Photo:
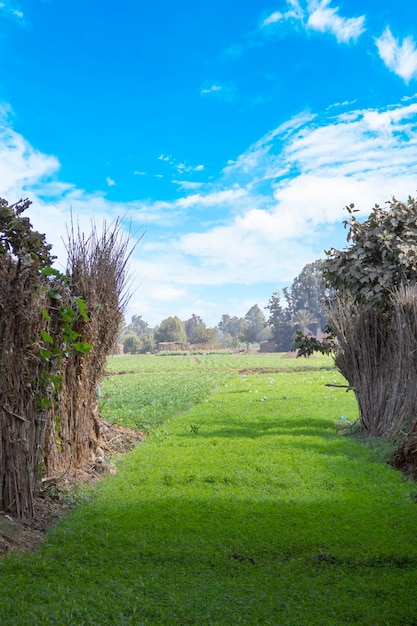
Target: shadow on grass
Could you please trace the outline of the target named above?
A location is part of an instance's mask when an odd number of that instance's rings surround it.
[[[400,528],[381,505],[338,497],[302,502],[262,496],[248,498],[220,497],[212,490],[223,485],[202,486],[201,497],[189,496],[174,485],[152,498],[135,494],[130,501],[116,496],[118,477],[109,483],[107,496],[78,510],[55,530],[40,553],[22,561],[6,562],[0,584],[0,620],[2,624],[18,624],[23,598],[30,597],[31,623],[142,624],[328,624],[364,624],[401,623],[391,619],[412,619],[417,589],[417,550],[410,521],[404,518]],[[3,581],[16,580],[14,588]],[[382,614],[388,621],[379,621]]]
[[[313,436],[322,437],[327,434],[334,435],[337,429],[327,420],[317,419],[311,420],[307,418],[298,418],[291,419],[285,418],[272,421],[268,418],[254,422],[240,422],[236,419],[228,419],[223,417],[221,427],[210,426],[205,423],[198,429],[198,432],[193,432],[190,426],[190,432],[179,435],[181,437],[201,437],[209,439],[214,437],[243,438],[252,439],[265,436],[296,435],[309,437]]]

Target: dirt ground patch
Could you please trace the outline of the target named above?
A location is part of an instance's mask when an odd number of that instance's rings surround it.
[[[146,438],[143,433],[125,428],[119,425],[109,423],[104,420],[100,419],[101,446],[92,457],[91,461],[79,468],[70,470],[58,476],[50,476],[43,479],[40,492],[35,498],[35,517],[24,519],[16,519],[0,511],[0,556],[12,551],[25,552],[36,550],[42,541],[47,530],[61,519],[77,502],[76,494],[80,487],[95,484],[104,474],[113,473],[117,471],[111,461],[135,447]]]

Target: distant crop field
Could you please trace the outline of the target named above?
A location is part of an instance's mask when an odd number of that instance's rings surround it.
[[[221,372],[226,371],[237,372],[245,368],[255,370],[272,369],[278,371],[297,371],[305,369],[334,369],[333,359],[327,356],[317,355],[307,359],[301,358],[288,357],[286,353],[247,354],[229,353],[217,353],[195,354],[190,353],[173,355],[168,353],[137,355],[128,355],[112,356],[108,358],[107,367],[107,372],[151,372],[174,371],[200,371],[209,370]]]
[[[159,355],[126,355],[109,357],[107,369],[108,375],[103,382],[100,409],[105,418],[111,421],[148,432],[153,429],[158,428],[170,417],[186,410],[196,403],[204,402],[212,391],[226,384],[233,377],[250,373],[274,373],[298,371],[317,371],[324,370],[336,372],[332,358],[322,356],[306,359],[287,358],[284,354],[214,354]]]

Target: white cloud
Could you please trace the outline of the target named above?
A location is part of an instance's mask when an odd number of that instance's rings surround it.
[[[24,15],[23,11],[15,7],[12,3],[8,2],[0,2],[0,11],[2,11],[12,16],[18,20],[16,21],[22,22]]]
[[[405,199],[416,190],[417,168],[415,157],[417,150],[417,104],[383,110],[353,110],[348,119],[344,115],[325,121],[316,119],[314,124],[309,116],[297,118],[299,123],[274,130],[248,149],[233,165],[225,169],[225,178],[248,177],[248,162],[256,178],[254,186],[245,188],[244,204],[241,209],[227,224],[183,235],[176,248],[193,258],[199,267],[199,279],[211,285],[221,282],[250,283],[256,281],[258,275],[271,282],[296,275],[308,258],[312,260],[317,256],[323,256],[323,249],[335,244],[326,240],[326,229],[342,220],[344,206],[353,202],[366,214],[375,203],[382,204],[393,195]]]
[[[239,187],[217,191],[207,194],[196,194],[187,196],[178,200],[173,203],[176,207],[187,208],[196,207],[209,207],[235,203],[239,199],[240,199],[246,195],[246,190]]]
[[[172,155],[168,155],[160,154],[158,160],[165,162],[175,169],[179,174],[203,171],[204,169],[204,165],[200,164],[196,166],[189,165],[183,162],[178,162]]]
[[[222,91],[222,86],[214,84],[209,87],[202,88],[200,91],[201,94],[205,95],[214,93]]]
[[[181,189],[184,190],[195,190],[201,188],[204,184],[205,183],[193,181],[176,180],[171,181]]]
[[[270,293],[281,285],[289,284],[307,262],[323,255],[323,249],[344,244],[343,207],[353,201],[365,215],[376,202],[382,204],[393,195],[403,199],[417,192],[417,102],[408,102],[383,109],[358,109],[334,116],[302,113],[264,135],[224,169],[216,182],[202,184],[196,193],[189,181],[175,181],[184,189],[176,200],[138,200],[128,203],[109,202],[104,192],[91,194],[59,179],[59,163],[56,157],[40,153],[12,128],[3,108],[4,123],[0,128],[0,195],[11,202],[27,195],[34,201],[29,213],[35,227],[44,232],[60,254],[62,247],[60,240],[70,219],[70,207],[82,230],[89,231],[92,220],[111,222],[117,215],[131,217],[140,228],[149,224],[149,230],[132,257],[132,267],[139,283],[136,312],[141,313],[153,323],[170,314],[189,311],[190,304],[203,296],[205,291],[223,288],[229,292],[232,285],[245,285],[245,292],[261,281],[269,286]],[[225,299],[213,313],[233,312],[224,305]]]
[[[328,32],[333,33],[339,43],[347,43],[351,41],[356,41],[360,35],[365,31],[365,15],[359,17],[351,18],[344,18],[339,15],[339,9],[330,7],[330,0],[313,0],[309,5],[309,14],[307,24],[308,27],[319,32]]]
[[[262,21],[261,28],[269,28],[281,22],[289,21],[301,23],[305,29],[324,33],[328,32],[334,35],[339,43],[348,43],[352,41],[356,41],[365,30],[365,16],[353,17],[342,17],[339,13],[339,7],[334,7],[330,6],[332,0],[308,0],[304,10],[297,0],[287,0],[288,9],[283,12],[279,11],[275,11]]]
[[[232,83],[225,84],[212,84],[208,86],[202,87],[200,90],[200,94],[205,97],[214,97],[217,99],[228,102],[233,102],[236,98],[236,86]]]
[[[108,187],[111,187],[116,185],[116,182],[110,177],[106,177],[106,183]]]
[[[387,27],[381,36],[375,40],[376,45],[380,56],[387,68],[402,78],[407,84],[412,79],[417,78],[417,51],[414,39],[410,36],[404,38],[401,42],[393,36],[389,27]]]
[[[285,14],[282,13],[278,11],[275,11],[262,21],[261,27],[265,27],[278,22],[285,18]]]
[[[275,11],[262,21],[261,28],[267,27],[277,23],[283,20],[303,20],[304,12],[299,3],[298,0],[287,0],[288,9],[283,12],[279,11]]]
[[[184,173],[203,171],[205,166],[201,164],[196,166],[192,166],[188,165],[185,163],[178,163],[176,164],[173,160],[171,163],[180,174]]]

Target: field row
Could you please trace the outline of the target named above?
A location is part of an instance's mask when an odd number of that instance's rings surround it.
[[[159,357],[154,355],[145,355],[114,357],[110,358],[108,370],[114,375],[108,375],[103,382],[100,410],[107,420],[147,432],[154,431],[170,418],[189,409],[192,405],[206,401],[212,391],[225,386],[235,377],[245,377],[249,374],[265,374],[271,382],[274,375],[289,375],[293,368],[308,372],[315,372],[320,379],[320,372],[330,375],[332,379],[342,382],[339,375],[334,368],[332,359],[324,357],[313,359],[286,359],[281,355],[262,355],[208,354],[197,357],[189,355]],[[259,376],[248,376],[256,381]]]
[[[110,356],[106,367],[109,373],[120,372],[158,372],[177,371],[177,372],[210,370],[215,371],[230,371],[235,372],[246,369],[256,371],[260,370],[283,371],[297,371],[305,369],[332,369],[334,365],[331,357],[316,355],[308,359],[289,357],[284,353],[240,353],[220,352],[209,353],[190,354],[192,353],[176,354],[163,353],[155,354]]]

